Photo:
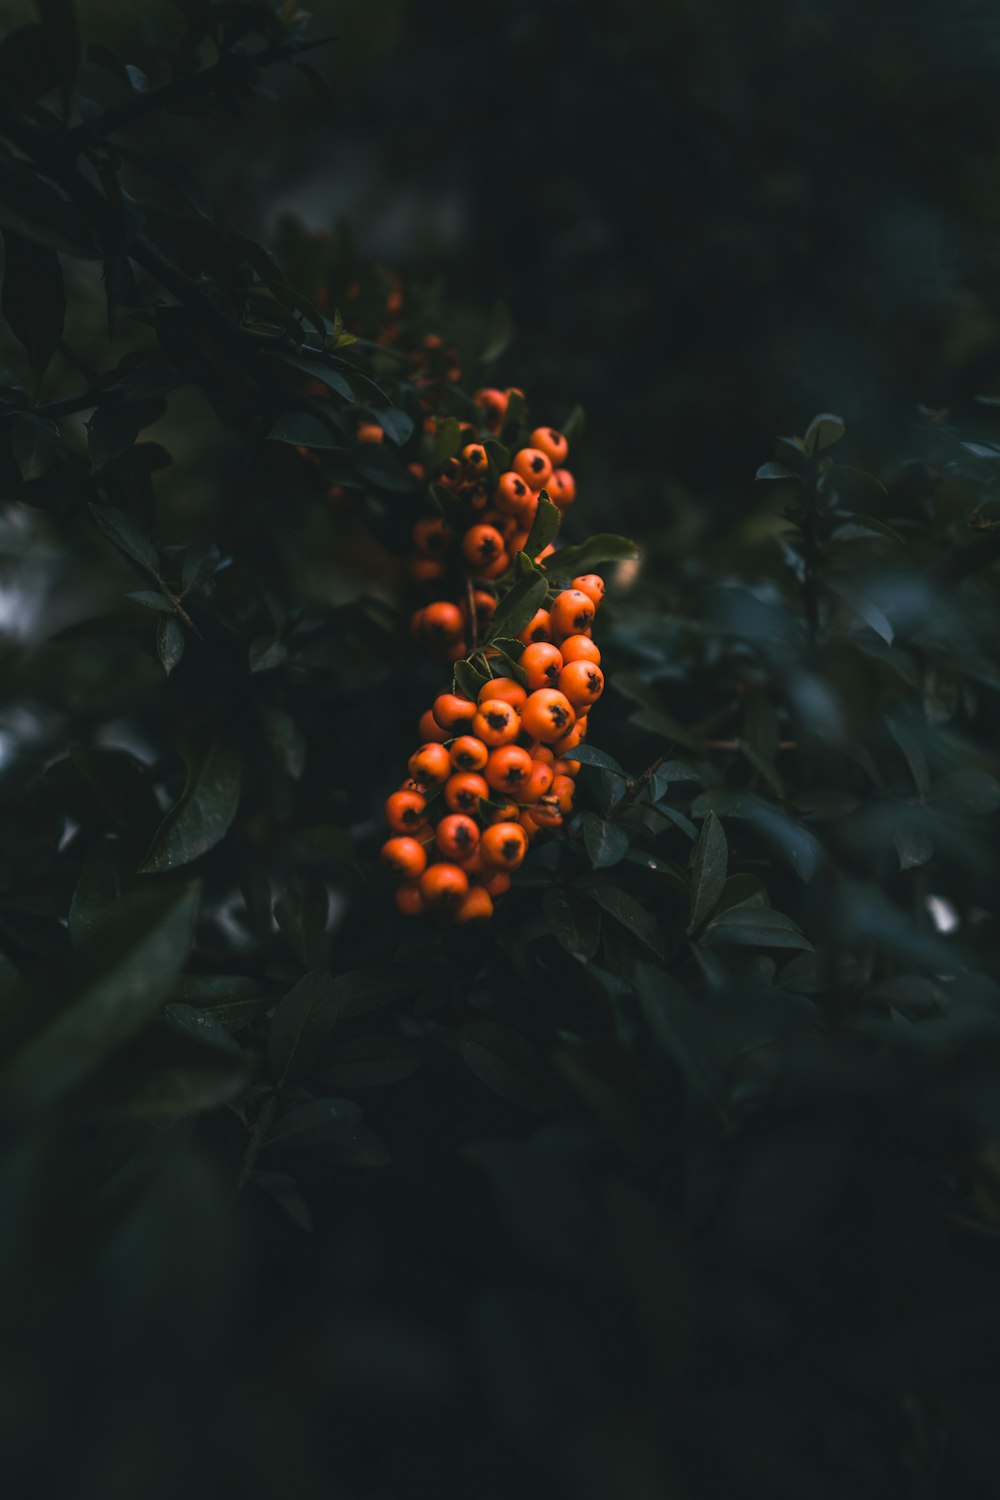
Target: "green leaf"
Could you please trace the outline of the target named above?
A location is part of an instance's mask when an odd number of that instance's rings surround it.
[[[914,824],[905,825],[894,829],[894,842],[897,852],[900,870],[922,867],[934,856],[934,842],[928,831]]]
[[[294,1105],[284,1111],[267,1136],[264,1143],[265,1148],[279,1146],[284,1149],[295,1149],[331,1143],[349,1137],[352,1128],[362,1113],[355,1102],[337,1098],[327,1098]]]
[[[296,354],[283,352],[272,355],[268,353],[265,357],[277,359],[281,364],[298,371],[323,384],[347,402],[353,403],[355,399],[354,392],[347,378],[320,355]],[[283,437],[275,440],[286,441]],[[273,429],[269,436],[274,436]]]
[[[372,409],[373,416],[391,442],[400,447],[404,445],[414,433],[414,423],[408,413],[397,407],[392,406],[383,408]]]
[[[805,483],[801,475],[781,464],[771,461],[760,466],[755,473],[755,480],[765,482],[790,482],[801,485]]]
[[[467,698],[475,703],[482,687],[490,680],[486,673],[478,671],[469,660],[460,660],[454,664],[453,675],[453,685],[456,693]]]
[[[418,483],[396,451],[383,445],[361,444],[355,449],[355,462],[358,473],[373,488],[389,494],[415,494],[419,488]]]
[[[489,624],[486,640],[487,645],[499,637],[517,637],[544,602],[548,595],[548,579],[532,565],[531,570],[518,579],[500,601]]]
[[[884,613],[874,602],[860,594],[853,585],[841,579],[835,579],[828,576],[824,580],[829,590],[846,602],[853,611],[878,635],[888,644],[892,644],[894,637],[893,627]]]
[[[35,385],[39,384],[63,333],[66,307],[66,298],[62,269],[56,252],[32,243],[7,229],[4,233],[4,271],[0,307],[11,331],[25,349]]]
[[[572,751],[572,759],[578,761],[582,764],[594,766],[608,771],[626,780],[628,779],[627,774],[616,760],[607,753],[586,743],[582,743]]]
[[[760,904],[756,900],[726,908],[708,925],[700,940],[705,946],[744,946],[812,951],[812,946],[787,915]]]
[[[658,1044],[672,1060],[690,1087],[707,1101],[721,1118],[725,1115],[725,1084],[698,1037],[698,1014],[690,996],[680,984],[662,970],[646,962],[637,962],[634,967],[634,986],[641,1009]]]
[[[164,595],[156,591],[141,590],[127,592],[126,596],[129,600],[149,609],[163,613],[173,614],[174,607],[170,600]]]
[[[504,303],[498,300],[493,306],[486,332],[484,347],[480,356],[481,362],[486,366],[500,358],[510,345],[513,332],[513,327],[508,309]]]
[[[122,878],[119,866],[122,845],[115,838],[105,837],[95,843],[86,856],[71,899],[68,920],[69,934],[74,947],[78,948],[94,930],[96,926],[120,905],[122,898]]]
[[[918,791],[923,795],[928,792],[930,785],[930,776],[927,762],[919,736],[910,726],[886,715],[885,721],[889,731],[905,758]]]
[[[385,964],[356,969],[339,976],[333,981],[333,996],[337,1018],[348,1018],[365,1014],[395,1000],[411,995],[423,982],[426,974],[411,964],[404,965]]]
[[[430,464],[430,469],[432,473],[449,459],[458,455],[462,446],[461,426],[457,418],[449,416],[438,422],[434,435]]]
[[[157,552],[150,539],[132,519],[123,512],[111,506],[91,504],[88,509],[97,526],[109,540],[137,566],[155,575],[159,569],[159,560]]]
[[[328,971],[311,970],[278,1003],[268,1034],[268,1065],[279,1086],[316,1061],[316,1053],[329,1034],[336,1018],[335,998],[333,984]]]
[[[281,641],[265,635],[254,639],[249,646],[248,663],[251,674],[273,670],[284,664],[288,657],[288,647]]]
[[[820,413],[809,423],[804,439],[804,451],[810,456],[824,451],[842,439],[846,429],[842,419],[830,413]]]
[[[188,765],[188,780],[180,799],[166,814],[140,870],[144,874],[158,874],[188,864],[216,846],[226,835],[238,808],[241,782],[241,757],[235,748],[221,740],[213,743],[205,753],[192,758]]]
[[[946,773],[933,784],[934,797],[961,813],[974,816],[986,816],[1000,809],[1000,782],[983,769],[973,766],[967,766]]]
[[[101,1062],[144,1027],[171,995],[188,955],[199,892],[197,884],[135,896],[97,925],[78,951],[71,997],[23,1047],[0,1077],[0,1096],[9,1114],[34,1114],[48,1109],[83,1082]]]
[[[700,795],[691,806],[692,817],[702,817],[713,811],[721,819],[732,818],[745,820],[768,842],[784,855],[802,880],[808,882],[812,877],[823,855],[822,846],[814,836],[781,811],[753,794],[717,788]]]
[[[557,506],[551,501],[546,491],[542,489],[539,496],[538,505],[532,526],[523,550],[529,558],[535,558],[558,534],[561,523],[561,514]]]
[[[321,1076],[324,1082],[336,1088],[352,1089],[387,1085],[408,1077],[419,1067],[421,1059],[419,1051],[409,1042],[399,1037],[373,1035],[357,1037],[340,1045],[322,1070]]]
[[[620,887],[606,884],[596,884],[582,888],[585,895],[596,903],[662,960],[665,956],[664,937],[656,918],[638,901]]]
[[[577,403],[560,430],[571,448],[577,444],[582,439],[585,428],[585,412],[583,407]]]
[[[273,704],[258,702],[256,708],[264,741],[276,761],[293,781],[300,779],[304,773],[306,758],[306,744],[303,736],[293,717],[285,709]]]
[[[692,877],[690,891],[690,917],[688,932],[692,931],[706,919],[714,908],[724,887],[728,868],[728,845],[722,824],[711,810],[706,818],[691,857]]]
[[[561,887],[552,887],[545,892],[543,898],[543,912],[552,934],[569,955],[581,962],[595,957],[598,945],[598,926],[586,914],[579,899]]]
[[[29,482],[43,476],[52,465],[60,443],[60,432],[56,423],[33,412],[19,411],[9,416],[6,426],[11,452],[23,481]]]
[[[559,549],[545,561],[544,567],[547,573],[554,576],[570,578],[584,574],[600,564],[635,559],[639,554],[638,544],[629,539],[615,534],[601,533],[590,538],[582,544]]]
[[[540,1063],[533,1049],[521,1034],[509,1027],[496,1022],[483,1020],[470,1023],[462,1027],[458,1034],[459,1052],[463,1061],[480,1081],[501,1097],[518,1107],[533,1112],[541,1112],[547,1107],[548,1099]]]
[[[594,812],[585,812],[580,819],[585,847],[593,869],[610,868],[620,861],[629,847],[629,837],[626,831],[615,823],[610,823]]]
[[[347,448],[344,436],[318,417],[308,411],[290,411],[278,416],[266,434],[268,440],[296,446],[325,450]]]
[[[165,675],[169,676],[182,659],[186,643],[184,632],[178,620],[172,615],[157,622],[156,637],[156,644],[158,656]]]

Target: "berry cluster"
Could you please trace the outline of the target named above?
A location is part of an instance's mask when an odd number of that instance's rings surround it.
[[[571,755],[587,734],[589,709],[602,695],[604,683],[599,650],[592,639],[592,623],[604,593],[603,579],[592,574],[574,579],[570,588],[557,592],[548,609],[539,609],[519,635],[518,676],[490,677],[474,699],[452,691],[441,693],[421,718],[418,731],[424,741],[408,761],[409,778],[386,800],[385,816],[392,835],[382,848],[383,861],[401,881],[396,898],[400,911],[410,916],[425,912],[460,923],[491,917],[494,900],[506,891],[530,844],[540,831],[559,827],[572,809],[578,763]],[[482,653],[487,664],[501,654],[487,649]]]

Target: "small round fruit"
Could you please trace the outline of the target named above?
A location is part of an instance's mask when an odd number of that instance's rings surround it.
[[[509,872],[518,868],[522,862],[527,851],[527,835],[519,823],[513,821],[493,824],[482,834],[481,847],[485,867]]]
[[[494,899],[500,897],[510,889],[512,877],[503,870],[499,870],[484,881],[484,887]]]
[[[453,741],[450,747],[451,763],[457,772],[479,772],[486,766],[489,752],[486,745],[472,734],[460,736]]]
[[[460,902],[455,911],[455,921],[460,924],[489,919],[494,915],[493,901],[490,894],[484,885],[472,885],[467,894]]]
[[[488,429],[494,432],[499,431],[506,413],[509,398],[506,393],[494,388],[483,388],[474,393],[473,399],[476,405],[482,409],[485,415],[484,424]]]
[[[460,611],[457,606],[447,601],[437,601],[428,605],[423,609],[419,628],[421,636],[429,642],[447,645],[460,639],[463,630],[464,622]]]
[[[480,834],[478,825],[468,814],[456,813],[444,817],[439,823],[435,831],[435,842],[438,849],[445,859],[463,861],[475,853],[479,844]]]
[[[500,822],[516,821],[519,813],[519,806],[512,800],[506,800],[500,803],[484,804],[480,810],[480,814],[488,824]]]
[[[524,447],[515,455],[512,465],[513,469],[534,492],[546,485],[554,469],[549,458],[537,448]]]
[[[451,773],[451,763],[448,751],[443,744],[433,742],[422,745],[408,760],[408,771],[413,778],[425,784],[437,784],[445,781]]]
[[[564,663],[568,663],[581,660],[600,665],[601,659],[601,652],[597,645],[589,637],[582,635],[574,635],[568,637],[560,643],[559,650],[561,651]]]
[[[384,440],[384,431],[378,423],[360,423],[356,431],[356,439],[359,444],[381,444]]]
[[[477,812],[481,800],[489,797],[490,788],[483,776],[473,772],[455,772],[445,784],[443,795],[446,806],[452,811],[473,814]]]
[[[531,807],[530,812],[539,829],[547,829],[561,826],[563,819],[563,814],[555,798],[547,797],[541,799]]]
[[[432,742],[443,743],[450,738],[450,733],[440,727],[434,717],[432,709],[428,709],[422,714],[418,723],[418,736],[422,742]]]
[[[552,785],[554,778],[551,766],[542,761],[534,760],[531,772],[516,794],[516,798],[519,804],[533,804],[548,793]]]
[[[387,799],[384,810],[385,820],[389,827],[396,833],[411,833],[426,823],[426,799],[422,794],[415,792],[397,791]]]
[[[564,694],[556,689],[543,688],[532,693],[525,703],[522,714],[522,724],[526,732],[536,739],[549,744],[559,741],[574,726],[576,715],[572,706]]]
[[[496,527],[483,523],[478,523],[468,529],[463,537],[461,547],[463,557],[469,566],[477,571],[487,568],[504,552],[504,540],[500,532]]]
[[[533,763],[526,750],[516,745],[510,744],[498,748],[491,751],[485,772],[486,782],[495,790],[514,796],[530,775]]]
[[[511,704],[500,698],[496,698],[487,701],[478,708],[472,722],[472,732],[489,747],[494,748],[512,743],[517,737],[520,731],[520,717]]]
[[[497,598],[486,590],[475,589],[472,597],[473,611],[477,627],[481,631],[485,630],[497,608]],[[467,604],[463,600],[463,613],[468,614]]]
[[[557,641],[575,634],[585,634],[591,627],[595,613],[594,601],[582,591],[571,588],[560,592],[551,606],[550,614],[553,636]]]
[[[558,688],[578,712],[597,702],[604,690],[604,676],[600,667],[590,662],[578,660],[566,665],[558,676]]]
[[[517,637],[525,646],[542,641],[547,642],[552,640],[552,630],[550,612],[544,609],[539,609]]]
[[[584,593],[592,599],[596,609],[603,600],[605,592],[605,586],[603,578],[595,574],[587,574],[574,578],[571,583],[571,588]]]
[[[561,811],[565,815],[569,814],[573,808],[575,792],[575,783],[569,775],[554,775],[550,791]]]
[[[571,472],[565,469],[557,468],[553,473],[546,486],[547,491],[550,497],[560,510],[565,510],[575,500],[576,494],[575,480]]]
[[[442,517],[432,516],[423,518],[414,523],[412,534],[414,548],[423,558],[439,558],[446,553],[453,534]]]
[[[516,471],[508,470],[500,476],[494,496],[494,502],[498,511],[507,516],[518,518],[524,515],[531,505],[534,493],[522,477]]]
[[[533,692],[543,687],[554,687],[563,668],[563,658],[559,649],[549,642],[540,641],[527,645],[518,663],[526,673],[528,689]]]
[[[411,880],[420,877],[427,864],[427,858],[424,848],[415,838],[408,836],[398,836],[387,841],[383,846],[381,852],[381,860],[393,873],[402,878]]]
[[[568,456],[569,450],[569,443],[562,433],[553,428],[546,428],[540,427],[533,431],[528,440],[530,445],[541,452],[547,457],[554,468],[563,464]]]
[[[474,475],[485,475],[489,468],[489,459],[485,449],[481,444],[471,443],[463,448],[461,455],[462,460]]]
[[[420,892],[428,907],[441,908],[452,908],[458,905],[467,893],[469,888],[468,876],[458,865],[447,862],[441,862],[428,867],[420,877]]]
[[[412,880],[401,883],[396,892],[395,899],[398,910],[405,916],[418,916],[425,910],[425,903],[420,891],[419,880]]]
[[[441,728],[455,734],[464,734],[469,731],[476,709],[475,703],[459,695],[448,692],[439,695],[434,701],[432,712],[435,720]]]
[[[501,677],[492,679],[483,685],[478,694],[478,701],[480,706],[489,701],[500,699],[511,705],[514,709],[518,710],[527,697],[526,689],[513,678]]]

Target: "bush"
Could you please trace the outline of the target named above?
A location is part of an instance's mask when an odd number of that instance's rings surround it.
[[[582,412],[536,412],[501,310],[452,342],[434,289],[364,262],[343,235],[315,236],[289,219],[268,249],[221,222],[131,131],[163,111],[235,110],[285,62],[317,84],[306,21],[284,7],[186,5],[168,80],[158,84],[103,45],[82,45],[66,3],[0,44],[6,374],[0,407],[4,547],[14,566],[0,741],[5,836],[0,874],[0,1098],[8,1469],[26,1491],[127,1497],[273,1491],[353,1495],[975,1495],[992,1493],[998,1090],[994,813],[998,810],[998,464],[989,396],[972,425],[923,409],[910,451],[865,461],[839,417],[822,413],[759,467],[754,502],[678,562],[670,534],[616,538],[614,505],[582,494],[596,537],[567,509],[568,544],[538,564],[548,531],[492,585],[506,603],[505,670],[519,672],[516,636],[550,582],[609,563],[600,627],[608,687],[582,745],[574,814],[538,839],[491,923],[459,928],[403,921],[378,861],[382,802],[401,780],[418,716],[445,687],[471,692],[490,668],[476,640],[447,668],[408,636],[409,610],[428,595],[406,569],[414,519],[450,502],[433,480],[456,449],[480,385],[525,381],[503,441],[550,417],[582,435]]]

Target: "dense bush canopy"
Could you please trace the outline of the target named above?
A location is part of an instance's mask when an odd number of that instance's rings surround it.
[[[863,298],[823,256],[781,336],[768,324],[760,391],[717,387],[712,342],[753,364],[757,261],[728,273],[726,313],[708,306],[705,262],[684,262],[705,344],[684,359],[641,335],[622,274],[650,293],[651,248],[595,250],[606,298],[587,318],[587,258],[570,242],[559,296],[551,258],[556,223],[651,230],[624,134],[601,134],[586,102],[600,50],[585,17],[543,75],[558,144],[574,107],[596,157],[583,206],[577,166],[530,165],[526,118],[514,111],[477,178],[448,134],[475,225],[443,286],[429,274],[448,247],[398,256],[338,222],[304,224],[275,187],[270,217],[245,200],[245,166],[225,177],[239,136],[294,160],[297,120],[333,151],[329,105],[343,88],[347,138],[365,133],[362,81],[386,92],[386,114],[366,125],[377,148],[424,77],[424,150],[445,131],[433,85],[453,78],[452,107],[474,108],[462,34],[436,64],[406,7],[343,8],[343,78],[325,61],[324,26],[288,6],[186,3],[136,19],[48,0],[0,43],[0,227],[3,231],[0,590],[0,1188],[5,1464],[13,1492],[172,1500],[178,1493],[403,1496],[986,1496],[994,1491],[1000,1026],[996,939],[1000,464],[987,283],[978,340],[956,313],[939,367],[921,344],[919,405],[903,339],[865,327]],[[412,522],[442,497],[413,468],[447,461],[483,384],[524,389],[513,424],[551,421],[571,434],[579,491],[553,558],[514,566],[496,585],[516,636],[511,590],[600,568],[609,586],[599,629],[607,687],[582,745],[574,815],[535,844],[492,923],[457,929],[401,919],[378,861],[383,801],[400,783],[422,710],[489,664],[433,660],[410,636]],[[697,55],[698,18],[626,6],[613,52],[638,86],[631,106],[667,152],[671,109],[693,127],[687,172],[726,135],[656,92],[662,48]],[[814,377],[778,369],[801,310],[836,302],[858,347],[882,337],[884,390],[830,371],[830,412]],[[834,210],[806,170],[809,132],[785,183],[804,265]],[[497,24],[496,55],[510,76],[556,25],[517,6]],[[731,253],[746,222],[767,242],[766,208],[740,200],[726,220]],[[757,177],[780,199],[782,162],[766,116]],[[727,42],[752,71],[762,43],[733,22]],[[412,140],[384,173],[413,171]],[[678,225],[661,273],[677,273]]]

